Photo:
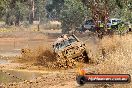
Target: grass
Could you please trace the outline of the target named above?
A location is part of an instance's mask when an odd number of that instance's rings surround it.
[[[131,65],[132,65],[132,39],[131,40],[132,35],[127,35],[123,36],[115,36],[110,39],[108,38],[106,41],[105,38],[101,41],[103,46],[102,47],[106,50],[104,50],[107,55],[105,58],[105,61],[99,64],[97,68],[98,68],[98,72],[101,74],[128,74],[132,75],[132,70],[130,69],[132,69]],[[114,88],[131,88],[132,86],[131,82],[130,84],[122,84],[124,85],[117,84],[111,87]],[[109,44],[106,42],[109,41]]]
[[[132,66],[131,68],[132,62],[132,35],[130,34],[129,34],[122,36],[118,35],[114,35],[113,37],[106,36],[101,40],[100,40],[96,43],[91,44],[87,44],[87,48],[90,49],[89,51],[91,59],[93,60],[93,63],[91,64],[89,64],[84,67],[83,66],[81,67],[89,69],[88,71],[89,73],[90,69],[92,69],[91,71],[95,72],[93,73],[102,74],[128,74],[132,75]],[[130,88],[132,87],[132,83],[127,83],[129,84],[114,84],[110,85],[110,88]],[[101,84],[103,85],[97,85],[97,88],[107,88],[105,84]]]
[[[104,42],[105,39],[101,41],[103,44],[102,43],[105,53],[108,55],[104,58],[107,60],[102,63],[101,64],[100,73],[126,73],[128,72],[124,70],[128,70],[126,69],[131,68],[131,63],[132,55],[131,51],[132,53],[132,41],[131,39],[132,35],[128,35],[124,36],[115,36],[112,38],[105,41],[109,41],[109,45],[107,42]]]
[[[53,22],[55,21],[51,22],[53,21],[49,22],[48,22],[44,24],[38,24],[40,25],[36,24],[31,25],[27,22],[25,22],[19,25],[20,26],[11,25],[13,26],[8,26],[6,25],[2,22],[0,22],[0,33],[5,33],[17,31],[29,31],[36,32],[44,30],[60,30],[61,28],[61,24],[58,22]]]

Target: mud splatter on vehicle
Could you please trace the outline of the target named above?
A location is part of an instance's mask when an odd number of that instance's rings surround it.
[[[75,62],[79,62],[88,63],[89,61],[89,59],[87,53],[85,44],[81,41],[73,34],[69,35],[71,34],[67,35],[69,34],[65,34],[59,37],[58,38],[53,44],[53,49],[56,55],[57,59],[57,63],[56,63],[59,68],[70,68],[76,66],[77,63]]]

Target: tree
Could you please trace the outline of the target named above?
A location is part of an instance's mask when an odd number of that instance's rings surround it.
[[[10,2],[10,1],[5,0],[1,0],[0,3],[1,12],[1,16],[2,18],[4,14],[5,18],[6,25],[7,23],[9,26],[10,22],[9,23],[10,20],[10,14],[9,16],[10,8],[10,4],[9,6]],[[5,15],[5,13],[6,13],[6,14]]]
[[[33,24],[34,18],[34,11],[35,9],[34,4],[35,6],[34,0],[30,0],[29,3],[29,24]]]
[[[2,12],[1,19],[2,17],[5,21],[6,25],[11,25],[16,24],[14,25],[19,25],[19,22],[21,18],[22,14],[20,13],[24,13],[21,11],[25,11],[25,9],[23,10],[20,9],[22,8],[26,5],[22,4],[23,3],[26,1],[22,0],[1,0],[0,3],[0,8],[2,9],[1,14]]]
[[[59,20],[60,15],[60,11],[63,10],[64,2],[66,0],[49,0],[49,2],[46,6],[47,14],[48,12],[47,17],[52,20],[53,19]]]
[[[119,7],[121,15],[121,17],[123,20],[130,21],[131,23],[132,19],[132,1],[130,0],[116,0],[117,6]]]
[[[107,31],[107,22],[111,13],[111,12],[115,7],[114,0],[81,0],[84,5],[88,7],[86,8],[89,8],[91,10],[92,14],[92,19],[93,19],[96,26],[97,28],[99,25],[98,21],[102,21],[102,22],[104,25],[104,30]]]
[[[5,21],[6,25],[17,25],[15,26],[19,25],[19,22],[22,21],[26,21],[28,20],[30,24],[33,24],[34,19],[35,20],[39,20],[45,18],[45,5],[46,1],[45,3],[46,0],[1,0],[0,3],[0,18],[1,18]]]
[[[39,21],[42,22],[46,21],[46,2],[47,4],[46,0],[36,0],[35,3],[35,15],[34,19]]]
[[[60,18],[62,25],[62,33],[65,33],[76,28],[78,26],[80,26],[80,23],[81,25],[87,15],[88,11],[86,7],[82,5],[84,4],[83,3],[79,1],[75,0],[65,0],[63,10],[61,10],[60,14]]]

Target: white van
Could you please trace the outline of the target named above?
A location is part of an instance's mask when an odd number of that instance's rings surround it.
[[[121,21],[121,19],[113,18],[112,18],[108,20],[107,26],[110,27],[117,27],[118,23],[122,22]]]

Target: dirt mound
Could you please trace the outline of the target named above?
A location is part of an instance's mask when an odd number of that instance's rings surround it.
[[[38,66],[44,66],[45,68],[56,69],[64,69],[73,68],[77,67],[78,63],[80,63],[80,62],[73,59],[68,58],[70,59],[59,58],[61,59],[58,61],[57,53],[56,55],[51,49],[53,48],[48,47],[50,48],[46,48],[41,46],[42,47],[38,47],[33,49],[24,48],[26,49],[21,49],[21,56],[19,60],[19,62],[26,63],[31,63]],[[67,60],[68,60],[70,61],[66,63]],[[70,62],[72,63],[69,63]]]
[[[57,59],[55,54],[50,50],[47,50],[43,51],[39,56],[38,54],[37,60],[37,64],[40,65],[50,68],[53,67],[55,67],[56,58]]]
[[[50,49],[52,48],[49,48],[37,47],[38,48],[30,49],[24,48],[26,49],[21,49],[21,53],[22,55],[19,60],[19,62],[25,62],[23,63],[27,62],[28,64],[28,62],[33,63],[36,65],[44,66],[44,67],[53,69],[60,68],[58,64],[56,54]],[[60,63],[63,64],[63,63],[64,62]]]

